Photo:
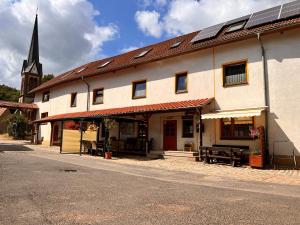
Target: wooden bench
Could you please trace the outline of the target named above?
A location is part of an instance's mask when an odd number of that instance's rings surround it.
[[[233,166],[242,165],[243,156],[244,154],[244,150],[239,148],[233,147],[235,148],[229,147],[199,147],[199,157],[200,161],[204,161],[206,163],[231,162],[229,163]]]

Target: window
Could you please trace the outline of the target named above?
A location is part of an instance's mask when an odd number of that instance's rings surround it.
[[[245,61],[241,62],[240,62],[233,64],[223,65],[223,86],[228,86],[242,84],[246,84],[247,82],[247,62]]]
[[[93,104],[102,104],[103,102],[103,95],[104,89],[102,88],[98,89],[95,89],[93,92]]]
[[[50,92],[48,91],[43,93],[42,102],[46,102],[49,101],[50,97]]]
[[[77,93],[72,93],[71,96],[71,102],[70,106],[72,107],[76,107],[77,101]]]
[[[227,118],[221,119],[221,139],[251,139],[250,133],[250,129],[253,129],[254,125],[254,118],[252,117],[244,117],[242,118]]]
[[[236,31],[243,29],[246,23],[246,21],[241,21],[243,22],[239,22],[234,24],[230,26],[226,32],[227,33],[233,32]]]
[[[106,66],[112,62],[112,60],[108,61],[107,61],[97,67],[98,69],[106,67]]]
[[[41,113],[41,118],[45,118],[48,117],[48,112],[43,112],[45,113]]]
[[[182,133],[183,131],[182,136],[184,138],[192,138],[194,134],[193,117],[191,116],[186,116],[182,117]]]
[[[150,49],[146,50],[143,51],[139,54],[135,56],[135,58],[139,58],[143,57],[152,50]]]
[[[76,70],[76,73],[79,73],[85,70],[86,68],[87,67],[82,67],[84,68],[80,68],[77,72]]]
[[[144,98],[146,97],[146,81],[144,80],[145,81],[141,81],[133,82],[132,97],[133,99]]]
[[[187,73],[179,73],[181,74],[176,74],[176,85],[175,92],[178,93],[186,93],[187,91]]]
[[[180,46],[183,41],[180,41],[176,42],[170,46],[171,50],[173,48],[176,48]]]

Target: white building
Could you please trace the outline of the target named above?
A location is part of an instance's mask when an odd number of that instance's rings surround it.
[[[39,126],[37,139],[45,145],[61,145],[62,152],[78,152],[80,148],[80,140],[93,140],[102,141],[101,122],[104,117],[112,117],[119,122],[110,132],[112,147],[122,151],[144,152],[144,142],[151,142],[150,152],[154,150],[182,150],[189,145],[195,152],[199,146],[225,145],[230,146],[249,147],[250,151],[268,149],[265,154],[272,162],[289,163],[300,159],[300,76],[300,16],[295,9],[300,6],[298,1],[208,28],[123,54],[83,65],[56,77],[52,80],[34,89],[31,93],[35,93],[34,102],[39,108],[36,122]],[[249,129],[264,127],[266,141],[251,138]],[[82,133],[78,131],[80,121],[87,121],[91,124],[96,124],[98,129],[89,129]],[[278,19],[271,18],[270,13],[276,15]],[[200,117],[203,122],[199,125]]]

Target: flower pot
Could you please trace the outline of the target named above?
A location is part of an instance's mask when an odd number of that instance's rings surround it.
[[[249,163],[251,167],[256,168],[263,168],[263,159],[262,155],[250,155],[249,158]]]
[[[112,152],[105,152],[105,159],[111,159],[112,157]]]

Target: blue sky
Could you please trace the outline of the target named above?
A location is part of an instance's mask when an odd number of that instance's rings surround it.
[[[102,0],[91,0],[94,7],[100,11],[100,15],[95,18],[99,24],[103,24],[112,23],[118,26],[119,30],[119,38],[117,38],[111,42],[107,42],[103,47],[103,52],[108,55],[114,55],[119,54],[122,49],[129,48],[133,46],[137,46],[137,47],[146,45],[160,41],[164,39],[164,37],[156,38],[149,35],[146,35],[140,30],[137,27],[136,21],[134,19],[136,11],[143,9],[143,5],[136,0],[110,0],[108,5],[108,1]]]
[[[169,0],[49,0],[39,0],[39,23],[40,59],[43,66],[44,74],[59,74],[91,61],[118,54],[164,40],[172,37],[191,32],[222,22],[287,2],[292,0]],[[19,88],[21,79],[20,72],[23,60],[27,58],[36,10],[36,0],[0,0],[0,84],[5,84]]]

